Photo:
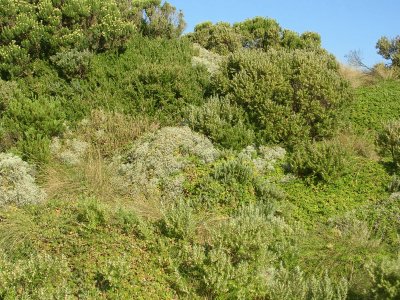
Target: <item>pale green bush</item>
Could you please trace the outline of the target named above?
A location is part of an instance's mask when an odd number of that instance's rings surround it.
[[[198,44],[194,44],[194,48],[197,53],[192,57],[192,63],[194,66],[199,65],[204,65],[207,69],[207,70],[210,74],[214,74],[218,69],[219,68],[219,64],[222,60],[222,56],[216,53],[209,51]]]
[[[82,162],[82,160],[87,152],[89,145],[88,143],[75,138],[62,140],[57,137],[53,139],[50,148],[51,152],[55,157],[61,161],[66,164],[73,165],[77,165]]]
[[[120,178],[117,182],[122,183],[123,190],[133,193],[148,193],[157,194],[160,190],[160,184],[174,186],[174,189],[165,189],[169,192],[173,192],[171,196],[179,195],[182,188],[181,182],[183,181],[181,176],[185,167],[196,162],[199,163],[209,163],[213,161],[218,157],[219,153],[208,139],[201,135],[192,131],[187,127],[165,127],[155,132],[148,134],[138,139],[124,157],[117,159],[119,166],[119,174]]]
[[[0,206],[7,205],[21,205],[40,202],[46,197],[43,191],[36,185],[32,169],[28,164],[18,157],[11,154],[0,153]]]
[[[347,299],[348,287],[347,281],[343,278],[335,282],[325,273],[321,278],[311,277],[307,277],[299,268],[289,271],[281,267],[280,269],[276,270],[269,286],[268,295],[268,299],[275,300],[287,299],[296,300],[321,299],[332,300],[343,300]]]
[[[255,136],[253,131],[246,122],[245,115],[243,109],[224,98],[212,97],[201,106],[191,106],[188,108],[187,119],[190,127],[194,130],[201,132],[211,139],[215,143],[227,148],[231,148],[236,150],[241,149],[246,146],[253,143]]]
[[[32,255],[25,259],[21,259],[13,262],[0,252],[0,299],[7,299],[69,299],[73,298],[69,284],[72,274],[66,259],[62,258],[57,258],[44,254]]]
[[[373,299],[400,299],[400,254],[397,259],[385,259],[379,264],[375,264],[368,267],[369,269],[373,284],[371,292]]]

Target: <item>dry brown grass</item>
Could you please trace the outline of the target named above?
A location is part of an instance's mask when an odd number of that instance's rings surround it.
[[[366,85],[373,84],[375,81],[374,76],[367,72],[364,72],[360,70],[350,66],[341,64],[339,70],[342,76],[349,81],[352,87],[355,88]]]
[[[106,112],[102,110],[93,110],[89,119],[82,121],[77,130],[74,134],[81,139],[89,143],[98,148],[102,156],[106,157],[110,157],[114,155],[127,144],[128,144],[145,132],[158,130],[159,124],[151,120],[147,117],[143,116],[134,117],[125,115],[120,113],[110,112]]]
[[[377,154],[375,145],[368,136],[361,136],[354,133],[350,131],[344,131],[338,134],[336,137],[337,140],[343,148],[347,150],[348,152],[358,156],[364,157],[373,160],[379,160],[379,155]]]
[[[400,72],[398,68],[390,67],[385,66],[383,63],[381,63],[375,65],[371,74],[372,74],[372,76],[378,79],[389,80],[397,79],[400,78]]]
[[[90,118],[82,122],[75,131],[68,133],[65,138],[75,138],[87,142],[89,146],[86,152],[78,164],[74,165],[68,165],[56,159],[45,169],[40,179],[49,199],[56,198],[68,200],[72,200],[84,196],[95,197],[101,201],[112,202],[119,201],[125,199],[129,195],[124,195],[118,190],[118,186],[113,181],[113,175],[116,172],[110,163],[110,159],[125,147],[145,132],[156,130],[159,125],[145,117],[132,117],[117,113],[106,112],[99,110],[95,110],[91,114]]]

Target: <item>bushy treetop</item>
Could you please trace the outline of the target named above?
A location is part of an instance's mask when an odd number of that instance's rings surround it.
[[[236,23],[232,25],[224,22],[219,22],[215,24],[209,21],[199,24],[194,28],[194,32],[188,35],[191,40],[201,45],[205,48],[221,54],[226,54],[242,48],[256,48],[266,50],[273,48],[298,49],[317,49],[321,47],[321,39],[318,33],[312,32],[307,32],[300,34],[290,30],[282,28],[275,19],[260,17],[255,18]]]

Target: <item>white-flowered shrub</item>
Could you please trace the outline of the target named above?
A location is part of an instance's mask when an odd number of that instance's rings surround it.
[[[40,202],[44,199],[45,195],[35,182],[33,170],[27,163],[17,156],[10,154],[0,153],[0,206],[9,205],[21,205]]]

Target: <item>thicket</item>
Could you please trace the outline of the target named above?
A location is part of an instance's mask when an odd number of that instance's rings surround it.
[[[205,22],[196,26],[194,33],[180,38],[184,25],[183,14],[169,4],[158,1],[18,1],[0,0],[0,257],[0,299],[76,298],[83,299],[169,298],[250,299],[396,299],[400,296],[398,252],[400,244],[398,157],[399,84],[395,80],[353,90],[342,76],[336,59],[322,48],[319,35],[311,32],[300,34],[282,28],[275,20],[259,17],[234,24]]]
[[[347,82],[340,75],[338,71],[339,66],[335,59],[330,55],[314,51],[276,49],[272,49],[265,52],[245,50],[229,55],[216,75],[213,84],[215,89],[220,96],[225,97],[237,105],[243,108],[255,130],[259,141],[270,143],[282,143],[291,146],[302,141],[315,140],[331,137],[338,125],[337,119],[342,107],[350,101],[351,95]]]

